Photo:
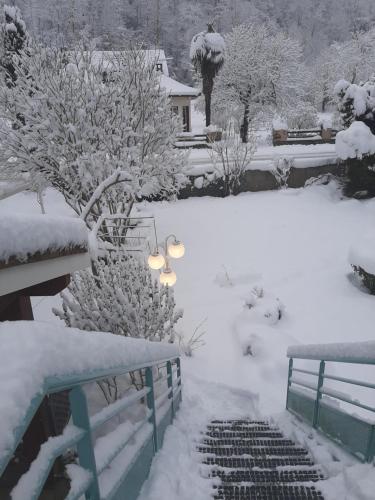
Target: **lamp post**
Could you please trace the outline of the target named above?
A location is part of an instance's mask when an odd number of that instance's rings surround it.
[[[167,236],[163,245],[158,245],[157,243],[154,251],[148,258],[148,264],[151,269],[158,270],[162,270],[159,279],[161,284],[165,286],[172,286],[176,283],[177,277],[175,273],[170,266],[170,258],[178,259],[184,256],[185,248],[182,242],[178,241],[175,235],[173,234]]]

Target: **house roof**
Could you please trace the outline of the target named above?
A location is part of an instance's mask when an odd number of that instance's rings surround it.
[[[199,89],[197,89],[181,83],[163,74],[160,77],[160,86],[167,92],[169,96],[178,96],[197,97],[200,93]]]

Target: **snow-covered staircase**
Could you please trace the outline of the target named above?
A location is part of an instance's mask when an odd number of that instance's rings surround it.
[[[227,420],[223,421],[215,420],[209,424],[201,442],[198,446],[198,451],[202,453],[202,460],[204,464],[211,466],[211,476],[220,479],[213,493],[215,499],[232,500],[251,499],[274,500],[285,500],[324,499],[321,493],[313,484],[323,479],[323,474],[310,458],[307,451],[290,440],[285,438],[279,429],[263,421],[237,420]]]

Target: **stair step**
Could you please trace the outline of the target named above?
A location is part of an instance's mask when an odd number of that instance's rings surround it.
[[[270,426],[269,422],[265,421],[257,421],[251,420],[242,419],[238,420],[214,420],[208,425],[231,425],[229,426],[244,425],[242,424],[254,426],[255,425],[265,425]]]
[[[224,446],[245,447],[247,446],[252,447],[263,447],[272,445],[272,447],[295,447],[295,443],[291,440],[285,439],[254,439],[232,438],[230,439],[208,438],[203,439],[203,444],[207,446],[216,446],[220,447]]]
[[[216,465],[221,467],[237,469],[240,468],[252,468],[257,467],[265,469],[273,469],[277,467],[288,466],[313,466],[314,464],[310,458],[306,457],[286,457],[266,458],[262,457],[252,458],[230,457],[205,457],[202,464],[211,465]]]
[[[256,456],[305,456],[309,454],[305,449],[301,448],[293,447],[273,447],[271,446],[254,448],[248,447],[219,447],[217,446],[213,447],[199,446],[198,449],[199,452],[207,454],[213,454],[220,457],[223,456],[239,456],[243,455]]]
[[[212,431],[205,433],[209,437],[223,439],[234,438],[238,437],[239,438],[251,439],[256,438],[272,438],[279,439],[284,437],[281,432],[266,430],[263,431],[259,430],[255,430],[253,431],[246,431],[222,432]]]
[[[223,483],[239,483],[243,482],[266,483],[283,483],[306,482],[315,482],[324,479],[324,475],[316,469],[307,469],[303,470],[284,470],[280,471],[276,470],[235,470],[228,472],[220,470],[213,470],[210,477],[219,477]]]
[[[218,500],[291,500],[318,499],[323,500],[322,494],[313,485],[324,479],[322,472],[315,466],[306,449],[298,445],[290,439],[286,439],[278,428],[265,421],[235,420],[215,420],[208,425],[206,430],[197,446],[197,451],[203,454],[202,458],[203,464],[211,466],[210,477],[217,478],[219,484],[214,487],[214,498]]]
[[[271,484],[267,485],[237,486],[219,486],[213,497],[218,500],[222,499],[229,500],[234,500],[243,499],[250,500],[254,499],[259,500],[309,500],[318,499],[323,500],[323,496],[314,486],[294,485],[286,485]]]
[[[250,424],[246,425],[247,424],[240,424],[232,425],[226,424],[224,425],[207,425],[207,429],[211,431],[222,432],[246,431],[250,432],[255,431],[274,431],[278,430],[276,427],[265,424],[258,424],[254,425]]]

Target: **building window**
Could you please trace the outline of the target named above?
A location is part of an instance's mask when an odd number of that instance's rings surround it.
[[[182,111],[183,125],[185,133],[190,131],[190,107],[188,106],[183,106]]]
[[[171,109],[172,113],[173,113],[177,115],[179,114],[179,110],[178,106],[172,106]]]
[[[157,63],[156,66],[156,71],[160,72],[158,71],[162,72],[163,68],[163,67],[162,63]]]

